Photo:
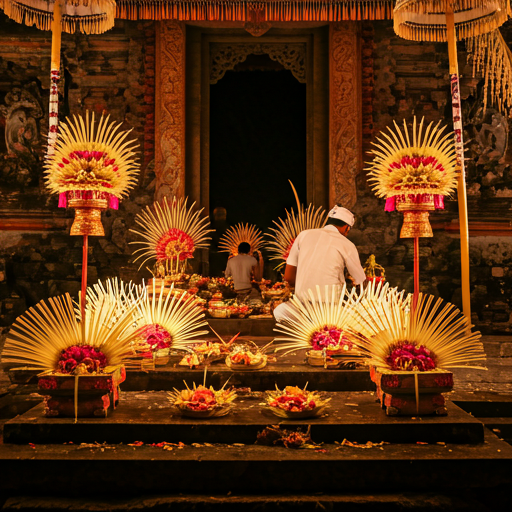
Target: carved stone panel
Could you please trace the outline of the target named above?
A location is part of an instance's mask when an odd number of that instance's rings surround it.
[[[248,55],[253,54],[259,55],[264,54],[268,54],[271,59],[280,63],[285,69],[290,70],[295,78],[301,83],[306,83],[306,43],[212,43],[210,46],[210,83],[215,84],[225,75],[226,71],[231,70],[238,64],[246,59]]]
[[[156,136],[156,164],[155,168],[156,180],[155,199],[159,200],[165,196],[172,196],[183,197],[185,192],[185,28],[181,22],[173,21],[161,21],[158,35],[159,59],[157,66],[157,96],[155,100],[156,114],[156,124],[155,128]]]
[[[356,178],[361,165],[361,147],[362,141],[361,130],[360,80],[358,28],[356,24],[351,22],[330,23],[330,39],[329,43],[330,63],[330,150],[329,195],[330,205],[338,203],[348,208],[352,208],[357,199],[356,184]]]

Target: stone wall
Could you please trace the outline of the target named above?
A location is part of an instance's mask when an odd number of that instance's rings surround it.
[[[16,316],[42,298],[68,291],[77,295],[81,270],[81,240],[67,235],[72,212],[57,211],[56,198],[46,194],[42,177],[42,161],[47,124],[50,48],[50,34],[16,24],[0,14],[0,189],[2,196],[0,224],[4,229],[0,234],[0,325],[9,326]],[[153,192],[155,48],[153,23],[119,22],[111,32],[97,36],[63,35],[62,113],[82,112],[87,108],[100,112],[105,108],[115,120],[125,121],[140,143],[142,170],[139,185],[120,206],[120,210],[104,213],[105,237],[90,240],[89,282],[114,275],[137,279],[142,277],[130,261],[129,231],[135,215],[143,206],[152,202]],[[458,59],[461,65],[468,164],[472,305],[475,324],[488,333],[507,333],[511,329],[512,241],[509,217],[512,199],[511,158],[508,142],[508,122],[492,108],[482,113],[481,81],[473,79],[462,48]],[[364,161],[370,161],[368,151],[375,136],[395,119],[411,121],[414,114],[434,121],[451,118],[448,79],[448,63],[445,45],[408,42],[395,36],[390,22],[367,22],[362,29],[363,138]],[[357,225],[350,236],[358,246],[363,260],[372,252],[386,269],[390,283],[412,291],[413,250],[411,240],[400,240],[401,214],[384,212],[384,202],[376,198],[367,186],[365,175],[363,171],[358,177]],[[448,201],[446,210],[432,215],[435,237],[421,240],[421,289],[460,305],[460,254],[456,223],[457,201]],[[504,28],[506,39],[512,42],[512,30]]]
[[[493,109],[482,112],[482,81],[472,77],[472,67],[467,61],[464,45],[460,43],[459,51],[466,148],[466,162],[470,232],[471,288],[473,322],[484,332],[500,333],[511,332],[510,294],[512,283],[512,231],[510,227],[510,212],[512,205],[512,178],[509,171],[512,160],[508,143],[508,124],[506,118]],[[373,107],[371,115],[365,114],[363,132],[364,161],[371,161],[371,141],[394,120],[398,122],[424,116],[427,122],[444,119],[451,126],[451,113],[447,49],[445,44],[418,43],[396,38],[390,22],[376,22],[363,25],[363,97],[368,97],[368,87],[373,86]],[[388,280],[394,285],[413,291],[413,251],[412,240],[398,238],[403,216],[396,212],[384,213],[384,200],[377,200],[369,189],[364,171],[359,178],[356,228],[349,235],[358,246],[363,259],[372,252],[387,270]],[[439,296],[461,307],[460,260],[456,199],[446,203],[446,210],[430,214],[435,238],[420,240],[420,286],[422,291]],[[506,41],[512,41],[512,30],[507,25],[503,30]],[[373,61],[373,85],[368,77],[367,66]]]
[[[49,33],[18,25],[0,14],[0,188],[2,195],[0,210],[0,302],[0,326],[8,326],[23,311],[43,298],[67,292],[76,297],[80,286],[82,251],[82,238],[68,235],[73,213],[57,208],[57,197],[48,195],[45,188],[42,169],[45,139],[48,129],[48,104],[51,37]],[[103,35],[89,36],[63,34],[62,49],[61,114],[82,113],[87,109],[100,113],[104,110],[110,114],[112,120],[124,122],[126,128],[133,128],[132,134],[139,142],[141,169],[139,184],[129,197],[120,203],[120,209],[102,214],[106,236],[101,238],[90,237],[89,246],[88,282],[117,275],[129,279],[142,279],[135,265],[129,263],[132,250],[127,243],[134,238],[127,230],[134,225],[134,217],[142,207],[152,202],[154,191],[154,87],[155,39],[153,23],[117,22],[114,29]]]

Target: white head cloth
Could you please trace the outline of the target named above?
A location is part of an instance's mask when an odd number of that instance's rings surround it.
[[[334,206],[331,210],[328,215],[329,218],[335,218],[345,222],[351,227],[354,225],[355,219],[354,214],[347,209],[343,207],[338,206]]]

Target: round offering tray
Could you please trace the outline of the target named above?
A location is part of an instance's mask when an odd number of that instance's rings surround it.
[[[258,370],[264,368],[267,364],[267,356],[263,354],[261,361],[255,364],[233,363],[229,354],[226,358],[225,363],[230,369],[238,371],[243,371]]]
[[[306,409],[302,411],[287,411],[282,409],[278,407],[266,406],[266,409],[270,411],[275,415],[282,418],[293,419],[301,419],[317,417],[321,416],[324,412],[325,408],[325,405],[321,405],[316,407],[312,409]]]
[[[206,418],[221,417],[225,416],[231,412],[233,408],[232,404],[225,406],[221,406],[215,407],[211,409],[199,411],[193,410],[185,406],[174,406],[177,411],[184,417],[197,418]]]

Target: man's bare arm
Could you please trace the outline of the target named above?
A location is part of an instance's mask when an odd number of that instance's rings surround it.
[[[284,281],[288,282],[291,286],[295,286],[297,267],[292,265],[286,264],[284,275]]]

